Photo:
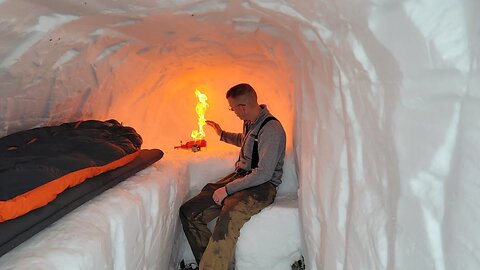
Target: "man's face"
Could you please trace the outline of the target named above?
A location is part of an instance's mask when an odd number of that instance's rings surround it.
[[[245,98],[240,97],[235,99],[233,98],[228,98],[229,110],[234,112],[238,118],[239,117],[242,120],[247,120],[248,112],[247,113],[248,108],[247,107],[247,103]]]

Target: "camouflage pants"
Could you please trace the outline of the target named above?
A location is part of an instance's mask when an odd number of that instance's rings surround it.
[[[183,227],[186,236],[197,262],[200,266],[200,270],[227,270],[229,264],[233,257],[236,243],[243,225],[254,215],[258,213],[273,202],[276,195],[276,188],[269,182],[237,192],[225,198],[222,206],[216,205],[212,198],[213,192],[217,189],[242,176],[233,173],[215,183],[210,183],[205,186],[199,194],[182,205],[180,209],[180,217]],[[218,216],[218,218],[213,233],[208,229],[207,224]]]

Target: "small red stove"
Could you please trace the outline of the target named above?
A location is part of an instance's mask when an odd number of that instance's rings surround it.
[[[203,140],[189,141],[183,145],[181,140],[180,142],[180,146],[175,146],[174,149],[189,149],[193,152],[197,152],[202,150],[200,149],[207,146],[207,144],[206,140],[205,140],[201,139]]]

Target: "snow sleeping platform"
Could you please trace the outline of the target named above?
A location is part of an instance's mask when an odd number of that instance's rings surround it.
[[[231,172],[237,153],[233,151],[229,152],[217,152],[209,150],[193,153],[183,150],[172,150],[150,166],[138,172],[75,209],[5,254],[0,259],[0,269],[89,269],[145,269],[176,270],[182,259],[194,260],[182,231],[178,216],[178,210],[181,204],[200,190],[207,182],[216,180]],[[291,268],[292,263],[301,258],[301,240],[299,215],[296,197],[297,191],[297,180],[291,156],[287,154],[285,162],[283,182],[279,189],[276,201],[250,220],[242,229],[236,252],[236,270],[259,269],[286,270]]]

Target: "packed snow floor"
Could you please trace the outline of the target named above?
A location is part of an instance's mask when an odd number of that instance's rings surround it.
[[[61,269],[83,270],[106,269],[175,269],[181,259],[189,259],[189,250],[178,219],[178,210],[183,201],[197,193],[206,183],[220,178],[232,171],[237,152],[220,152],[208,150],[195,153],[183,150],[167,152],[163,159],[88,202],[0,258],[0,269],[10,270],[35,269],[44,270]],[[299,215],[296,198],[296,177],[292,160],[286,157],[284,185],[279,191],[279,198],[275,203],[245,225],[238,243],[236,269],[241,270],[251,269],[256,265],[264,269],[285,270],[290,269],[293,262],[301,257],[300,246],[301,241]],[[266,244],[271,248],[265,249]]]

